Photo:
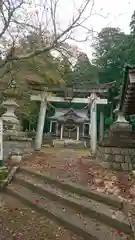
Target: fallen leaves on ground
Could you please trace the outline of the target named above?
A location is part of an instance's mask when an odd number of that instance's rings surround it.
[[[69,240],[82,240],[82,238],[77,236],[73,233],[68,230],[64,229],[62,226],[58,225],[52,221],[47,219],[48,218],[43,217],[39,214],[23,205],[18,201],[15,199],[8,196],[5,196],[6,202],[4,206],[0,208],[0,240],[26,240],[24,239],[31,240],[64,240],[62,239]]]
[[[83,152],[71,149],[46,149],[47,152],[35,153],[25,158],[22,164],[24,166],[40,172],[45,173],[62,180],[84,185],[89,187],[100,192],[104,192],[126,198],[127,199],[133,201],[135,200],[134,187],[135,179],[131,175],[124,173],[120,173],[108,170],[103,169],[100,165],[93,160],[87,157],[88,152]],[[35,239],[40,240],[55,240],[53,239],[60,240],[64,239],[69,240],[76,240],[74,239],[82,240],[82,238],[75,237],[76,235],[51,221],[41,216],[30,209],[22,206],[19,202],[17,206],[16,200],[9,201],[6,207],[1,208],[0,217],[1,240],[11,239],[22,240],[26,239],[31,240]],[[35,198],[33,200],[35,204],[38,204],[40,200]],[[63,213],[67,210],[63,208]],[[112,217],[116,217],[114,213]],[[123,235],[122,239],[126,239]]]
[[[90,186],[94,190],[96,190],[102,193],[112,194],[117,196],[121,198],[125,198],[134,203],[135,197],[135,178],[127,173],[108,170],[105,169],[94,160],[95,159],[91,160],[88,156],[88,151],[79,151],[72,149],[52,149],[45,149],[46,152],[34,153],[23,162],[23,166],[27,167],[40,172],[48,174],[51,176],[67,181],[84,185]]]

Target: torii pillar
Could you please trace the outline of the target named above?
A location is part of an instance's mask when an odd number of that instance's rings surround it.
[[[102,141],[104,136],[104,113],[102,108],[100,111],[100,118],[99,131],[99,140]]]
[[[47,96],[46,91],[42,92],[41,93],[41,99],[40,108],[38,122],[36,134],[35,145],[35,150],[37,150],[37,151],[41,149],[42,143],[43,134],[45,119],[46,115],[47,103]]]
[[[101,99],[97,97],[96,93],[93,92],[89,98],[90,104],[91,120],[91,139],[90,143],[91,149],[91,154],[94,155],[96,154],[97,142],[97,104],[103,104],[101,105],[107,104],[107,99]]]

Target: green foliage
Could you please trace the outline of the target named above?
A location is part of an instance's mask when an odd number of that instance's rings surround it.
[[[135,115],[131,115],[133,116],[130,116],[130,122],[132,126],[132,129],[135,130]]]
[[[135,33],[135,11],[134,11],[131,18],[130,25],[129,24],[130,28],[130,31],[133,36]]]
[[[95,50],[93,63],[99,68],[99,79],[100,83],[115,81],[116,81],[118,86],[121,83],[123,71],[123,68],[125,64],[128,60],[129,36],[125,34],[118,28],[104,28],[98,35],[97,41],[95,43]]]
[[[17,114],[22,121],[24,122],[25,119],[29,119],[29,123],[33,125],[34,126],[36,126],[39,108],[39,106],[34,102],[30,101],[30,95],[32,91],[28,88],[28,80],[31,81],[35,81],[47,84],[48,85],[57,84],[63,82],[64,82],[62,74],[62,66],[61,59],[53,56],[50,52],[46,52],[28,59],[19,61],[13,61],[9,63],[8,62],[8,67],[9,71],[4,76],[1,80],[1,81],[5,86],[6,89],[8,85],[10,80],[13,79],[16,83],[17,94],[21,96],[21,100],[18,101],[20,107],[21,108],[17,109]],[[21,40],[19,45],[17,46],[15,50],[16,54],[26,54],[30,52],[30,51],[34,51],[37,48],[41,47],[41,44],[45,45],[45,42],[42,42],[42,39],[39,35],[35,34],[31,34],[26,38]]]
[[[76,60],[76,61],[75,65],[73,65],[69,62],[67,58],[64,58],[61,63],[62,63],[62,77],[66,83],[71,84],[75,83],[74,84],[78,85],[82,84],[83,85],[91,83],[98,83],[97,70],[97,68],[93,65],[91,63],[86,53],[80,52]]]
[[[0,181],[1,181],[5,180],[8,175],[8,171],[7,167],[3,166],[4,167],[0,167]]]
[[[62,78],[64,81],[65,82],[69,84],[72,84],[74,78],[74,74],[72,66],[72,64],[68,59],[67,57],[63,57],[62,62],[61,60],[61,65],[60,70]]]
[[[74,67],[74,76],[75,80],[77,83],[81,83],[85,85],[85,84],[92,83],[98,83],[97,72],[97,68],[93,65],[91,63],[89,59],[88,58],[87,54],[86,54],[82,52],[83,53],[80,53],[77,59],[77,61]]]
[[[130,34],[129,49],[129,62],[131,65],[135,65],[135,11],[134,11],[132,16],[131,19],[130,26],[130,30],[131,34]]]
[[[109,117],[105,119],[105,124],[108,128],[113,122],[113,119],[110,117]]]
[[[110,89],[109,93],[108,94],[108,100],[113,104],[109,107],[112,107],[111,113],[112,112],[116,106],[116,96],[120,95],[121,91],[120,92],[123,79],[123,69],[125,64],[129,64],[134,65],[135,63],[135,11],[134,11],[131,19],[130,26],[131,33],[130,34],[126,34],[123,32],[118,28],[110,28],[112,27],[103,28],[100,33],[99,33],[94,45],[95,49],[94,55],[93,64],[95,64],[98,69],[99,84],[100,83],[105,83],[109,82],[116,81],[116,86],[114,89]]]
[[[34,80],[48,84],[56,84],[63,81],[61,77],[60,70],[61,64],[60,59],[59,59],[55,57],[48,51],[37,56],[33,56],[32,58],[27,59],[23,61],[15,62],[16,65],[14,66],[15,72],[17,68],[18,70],[19,78],[23,77],[24,80],[24,70],[25,72],[26,80]],[[46,46],[45,45],[45,40],[41,37],[35,33],[30,35],[26,38],[21,40],[19,46],[16,50],[17,53],[21,53],[23,51],[24,55],[32,51],[35,51],[37,48]]]

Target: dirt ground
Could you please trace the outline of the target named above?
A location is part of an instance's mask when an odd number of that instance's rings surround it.
[[[120,198],[125,198],[132,202],[135,202],[135,177],[127,173],[116,172],[108,170],[103,169],[95,160],[88,157],[88,151],[82,150],[48,148],[43,151],[39,153],[34,153],[24,159],[22,165],[31,169],[45,173],[62,180],[71,182],[76,183],[87,186],[94,190],[101,192],[107,192],[105,193],[116,195]],[[0,207],[0,240],[34,240],[32,239],[41,240],[64,240],[81,240],[83,239],[78,237],[68,230],[44,217],[42,217],[37,213],[23,205],[18,201],[10,197],[6,197],[5,205]]]
[[[4,206],[0,206],[0,240],[54,240],[82,240],[81,236],[79,238],[73,233],[56,224],[56,223],[42,216],[36,212],[25,206],[15,199],[8,196],[4,196],[4,202],[5,202]]]
[[[95,160],[88,157],[88,150],[69,149],[49,148],[40,153],[34,153],[23,161],[23,166],[28,167],[35,170],[39,170],[40,172],[45,173],[57,178],[76,183],[83,185],[88,186],[92,189],[101,192],[105,192],[105,193],[118,196],[120,198],[124,198],[129,200],[130,202],[135,203],[135,175],[127,173],[108,170],[103,169]]]

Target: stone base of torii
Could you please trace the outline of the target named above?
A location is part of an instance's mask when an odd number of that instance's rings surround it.
[[[91,93],[90,97],[86,98],[74,98],[72,99],[72,103],[81,103],[88,104],[89,108],[90,106],[91,118],[90,126],[91,126],[90,132],[91,136],[90,145],[91,149],[90,150],[92,155],[95,155],[96,151],[97,143],[97,106],[98,104],[103,105],[107,104],[107,99],[102,99],[98,97],[97,96],[95,92]],[[60,97],[47,96],[47,91],[42,91],[41,94],[35,95],[31,95],[31,100],[34,101],[40,101],[40,108],[38,122],[36,137],[35,144],[35,150],[40,150],[42,145],[43,132],[46,114],[47,104],[47,102],[65,102],[69,101],[64,99],[66,98]],[[102,111],[100,114],[100,140],[104,139],[103,138],[104,128],[104,116]]]

